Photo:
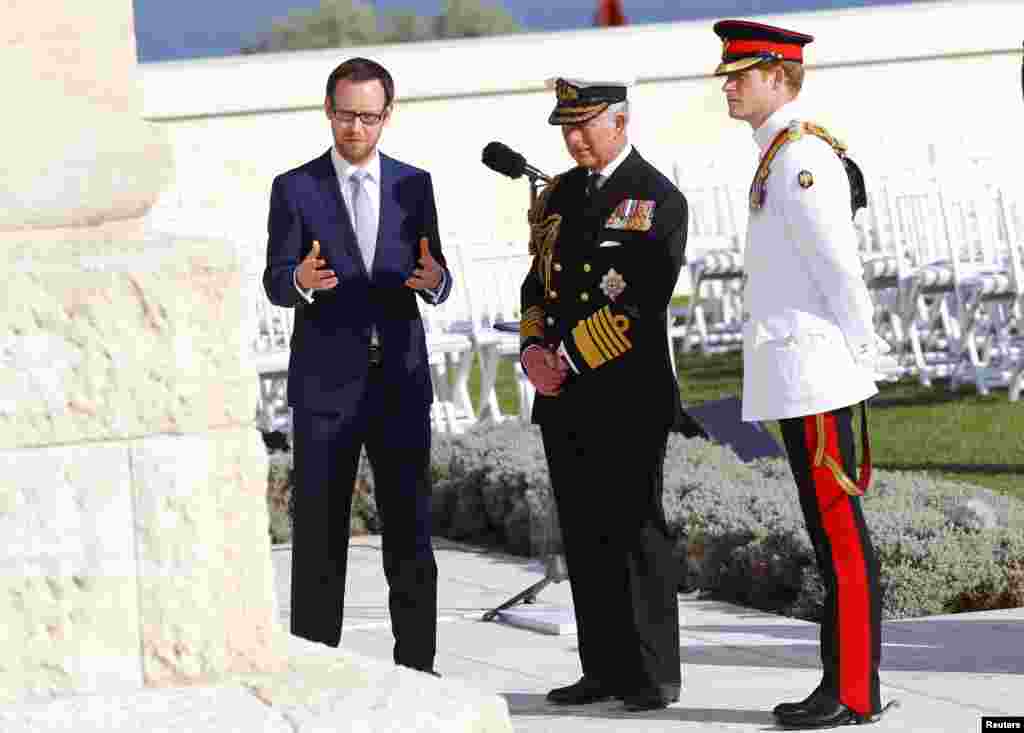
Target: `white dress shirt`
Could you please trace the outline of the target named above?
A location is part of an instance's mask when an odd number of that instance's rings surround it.
[[[331,157],[339,183],[341,194],[352,223],[355,224],[353,186],[353,175],[361,168],[367,173],[362,183],[363,192],[367,194],[371,211],[371,233],[370,242],[364,254],[364,264],[368,273],[372,272],[372,266],[375,252],[380,212],[380,195],[381,167],[379,154],[375,152],[372,158],[363,166],[357,166],[347,161],[332,146]],[[364,243],[359,242],[361,251]]]
[[[633,150],[632,144],[627,142],[621,152],[610,162],[604,167],[598,171],[592,172],[602,175],[601,185],[603,185],[614,172],[620,166]]]

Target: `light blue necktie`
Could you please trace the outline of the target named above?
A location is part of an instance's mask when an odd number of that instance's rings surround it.
[[[353,224],[362,258],[368,274],[372,272],[372,267],[374,258],[377,232],[377,223],[374,216],[369,196],[364,187],[364,182],[369,176],[368,172],[362,169],[358,169],[351,175],[352,194]]]
[[[371,274],[375,252],[378,224],[374,215],[369,196],[363,184],[369,176],[368,172],[363,169],[358,169],[351,175],[352,197],[352,218],[358,244],[367,273]],[[371,343],[376,345],[380,342],[376,325],[371,325]]]

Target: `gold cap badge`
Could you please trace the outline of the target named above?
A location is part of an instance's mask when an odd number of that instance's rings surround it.
[[[556,96],[558,100],[564,102],[577,100],[579,96],[578,90],[573,86],[563,79],[558,79],[556,86]]]

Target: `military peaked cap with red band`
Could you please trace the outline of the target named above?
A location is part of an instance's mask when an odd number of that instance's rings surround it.
[[[715,71],[715,75],[723,75],[749,68],[764,62],[785,60],[803,63],[803,46],[814,40],[812,36],[768,25],[742,20],[724,20],[716,23],[712,29],[723,40],[723,46],[721,62]]]

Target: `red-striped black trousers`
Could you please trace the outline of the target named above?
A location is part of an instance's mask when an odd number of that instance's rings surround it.
[[[875,714],[881,710],[879,672],[881,649],[880,629],[881,609],[877,559],[863,515],[859,498],[846,490],[857,478],[851,407],[820,414],[779,420],[806,524],[826,590],[820,634],[820,644],[823,669],[823,688],[852,710],[864,714]]]

